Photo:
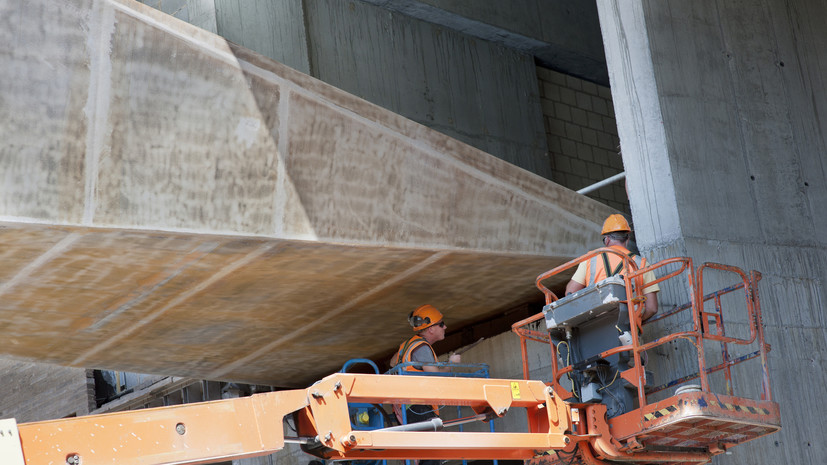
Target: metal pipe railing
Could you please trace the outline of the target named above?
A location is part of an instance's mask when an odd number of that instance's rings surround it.
[[[624,261],[624,280],[627,291],[627,305],[631,328],[632,344],[613,348],[597,355],[602,358],[630,350],[634,359],[634,366],[625,377],[638,380],[638,397],[640,407],[646,405],[646,396],[658,391],[652,390],[647,394],[644,389],[644,369],[640,359],[642,353],[655,347],[680,339],[689,339],[697,352],[698,372],[658,386],[658,390],[700,377],[701,390],[710,392],[709,374],[721,371],[725,372],[727,394],[732,395],[733,388],[730,366],[759,357],[763,363],[762,400],[771,400],[767,366],[767,353],[770,349],[764,340],[757,286],[761,274],[753,270],[750,277],[738,267],[707,262],[695,270],[691,258],[685,257],[670,258],[640,269],[633,260],[613,248],[601,248],[565,263],[537,277],[536,285],[545,297],[546,305],[558,300],[555,293],[543,285],[543,281],[602,253],[615,253]],[[687,309],[692,309],[692,330],[673,333],[645,343],[639,340],[639,329],[644,324],[638,319],[645,305],[643,275],[647,273],[675,263],[681,264],[678,268],[646,284],[646,287],[686,274],[690,302],[650,319],[646,324],[662,320]],[[557,361],[558,352],[551,339],[537,331],[523,327],[543,319],[544,315],[540,313],[513,325],[513,331],[520,336],[524,367],[524,377],[528,377],[526,341],[549,342],[552,361],[552,379],[550,384],[563,392],[567,392],[560,384],[560,379],[573,371],[573,366],[559,367]],[[749,339],[726,336],[724,323],[725,319],[721,296],[744,288],[750,332]],[[709,269],[732,272],[739,276],[741,282],[705,295],[703,293],[703,272]],[[704,340],[716,341],[722,345],[722,363],[707,369]],[[750,345],[758,339],[760,346],[757,351],[734,359],[730,358],[728,344]],[[715,312],[704,312],[704,305],[712,300]],[[709,317],[715,318],[715,334],[710,329]]]
[[[585,187],[577,191],[575,191],[579,194],[586,194],[605,186],[621,180],[626,178],[625,171],[617,174],[598,182],[591,185]]]

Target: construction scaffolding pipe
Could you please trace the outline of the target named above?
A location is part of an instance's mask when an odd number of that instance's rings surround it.
[[[591,185],[583,188],[577,191],[578,194],[586,194],[598,189],[602,187],[620,180],[625,178],[625,172],[622,172],[615,175]]]

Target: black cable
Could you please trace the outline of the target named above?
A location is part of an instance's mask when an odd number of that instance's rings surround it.
[[[606,383],[606,379],[608,376],[607,370],[611,370],[611,367],[600,367],[597,371],[598,376],[599,380],[603,386],[602,391],[610,395],[617,404],[622,410],[625,410],[625,404],[619,399],[614,395],[608,387],[611,383],[607,385]]]
[[[295,426],[290,424],[290,420],[289,418],[285,418],[285,422],[289,428],[290,429],[295,433],[298,434],[297,430],[296,430]]]
[[[571,458],[567,465],[571,465],[575,462],[573,461],[578,458],[578,455],[576,451],[572,451],[570,456]],[[561,457],[560,455],[560,451],[555,450],[555,454],[556,454],[558,460],[564,460],[568,457]]]
[[[370,404],[375,408],[380,411],[384,419],[386,426],[393,426],[398,423],[395,418],[390,415],[382,406],[381,404]]]

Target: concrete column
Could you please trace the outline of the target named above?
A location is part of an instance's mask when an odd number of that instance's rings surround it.
[[[641,250],[654,258],[687,254],[697,263],[715,261],[761,271],[765,275],[760,287],[767,341],[774,346],[769,359],[774,398],[782,406],[783,431],[735,450],[734,456],[720,458],[718,463],[825,463],[827,448],[822,440],[827,410],[816,394],[827,381],[824,364],[827,341],[823,306],[827,299],[824,277],[827,267],[824,206],[827,196],[827,173],[824,113],[827,109],[827,97],[823,92],[827,70],[827,35],[822,26],[827,20],[823,2],[770,0],[760,3],[699,1],[687,2],[598,0],[598,5],[629,188],[629,195]],[[736,386],[755,394],[755,379],[740,379]],[[678,369],[686,362],[673,359],[668,366]],[[736,317],[735,332],[745,328]]]
[[[636,1],[633,5],[615,2],[603,2],[599,8],[612,88],[612,94],[627,179],[628,192],[635,225],[637,241],[646,244],[653,243],[656,239],[673,241],[681,238],[681,232],[669,158],[663,156],[667,150],[667,135],[662,123],[663,118],[656,88],[654,65],[645,28],[640,27],[630,28],[629,24],[639,26],[638,20],[642,15],[642,5]]]

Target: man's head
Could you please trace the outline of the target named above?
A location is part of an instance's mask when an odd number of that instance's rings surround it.
[[[414,331],[431,343],[444,339],[445,335],[446,326],[443,321],[443,315],[433,306],[426,304],[416,309],[410,314],[408,319]]]
[[[604,221],[603,228],[601,232],[603,236],[603,242],[605,246],[616,245],[626,245],[630,237],[631,229],[627,220],[621,214],[612,214]]]

